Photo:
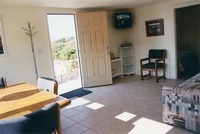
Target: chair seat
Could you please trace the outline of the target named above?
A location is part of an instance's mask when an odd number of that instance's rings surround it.
[[[142,68],[151,69],[155,69],[155,63],[153,62],[145,64],[144,65],[143,63]],[[164,64],[162,63],[157,63],[157,68],[163,68]]]

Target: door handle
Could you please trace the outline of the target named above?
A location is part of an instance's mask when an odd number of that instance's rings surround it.
[[[110,54],[110,51],[108,45],[106,48],[106,53],[109,54]]]

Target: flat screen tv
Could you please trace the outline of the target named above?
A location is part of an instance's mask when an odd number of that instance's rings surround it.
[[[132,26],[132,19],[131,12],[127,12],[123,13],[116,13],[114,16],[114,24],[116,29],[120,29],[131,28]]]

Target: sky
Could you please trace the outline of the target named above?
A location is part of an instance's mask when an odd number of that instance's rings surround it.
[[[47,15],[49,30],[50,38],[51,42],[61,38],[71,37],[72,36],[76,36],[75,28],[74,15]]]

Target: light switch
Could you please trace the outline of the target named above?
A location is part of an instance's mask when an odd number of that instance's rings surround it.
[[[43,54],[43,49],[38,49],[38,54]]]

